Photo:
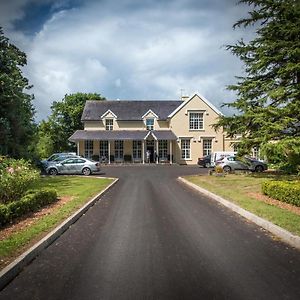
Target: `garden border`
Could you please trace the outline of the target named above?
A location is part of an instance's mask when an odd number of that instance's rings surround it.
[[[31,262],[42,251],[50,245],[60,236],[73,224],[91,207],[96,203],[103,194],[115,184],[116,184],[119,179],[118,178],[104,177],[97,177],[95,178],[108,179],[113,179],[114,181],[102,191],[95,196],[81,208],[54,229],[42,239],[29,249],[17,258],[11,263],[2,270],[0,272],[0,291],[21,272],[23,268]]]
[[[218,202],[247,219],[278,237],[283,241],[291,246],[296,248],[300,250],[300,236],[294,234],[273,223],[262,218],[252,213],[229,201],[193,183],[192,183],[181,177],[177,177],[179,181]]]

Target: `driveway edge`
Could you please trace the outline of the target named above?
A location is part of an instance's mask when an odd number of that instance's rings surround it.
[[[250,212],[231,202],[193,183],[192,183],[181,177],[179,177],[178,180],[183,183],[218,202],[235,212],[259,226],[265,229],[271,233],[275,235],[285,242],[291,246],[296,248],[300,250],[300,236],[295,235],[288,231]]]
[[[42,251],[50,245],[61,235],[73,224],[91,207],[98,201],[101,196],[115,184],[116,184],[119,179],[118,178],[98,177],[104,179],[113,179],[114,181],[102,191],[94,197],[82,207],[69,217],[65,221],[59,225],[33,246],[21,255],[1,271],[0,272],[0,291],[21,272],[21,270],[33,260]]]

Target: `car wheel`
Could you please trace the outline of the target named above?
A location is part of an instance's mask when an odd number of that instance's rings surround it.
[[[48,174],[54,176],[58,174],[58,172],[55,168],[51,168],[48,172]]]
[[[211,164],[210,166],[210,163],[205,163],[205,167],[207,168],[210,168]]]
[[[231,167],[229,166],[224,166],[223,169],[224,172],[230,172],[231,171]]]
[[[255,167],[255,172],[263,172],[264,170],[263,166],[259,165]]]
[[[90,169],[86,167],[85,169],[84,167],[82,171],[83,175],[88,176],[91,174],[91,170]]]

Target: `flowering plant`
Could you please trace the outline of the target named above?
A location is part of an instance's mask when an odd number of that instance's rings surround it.
[[[39,172],[35,170],[31,167],[30,163],[22,159],[18,160],[4,157],[0,157],[0,203],[7,203],[13,201],[18,200],[24,195],[30,184],[36,181],[39,176]]]

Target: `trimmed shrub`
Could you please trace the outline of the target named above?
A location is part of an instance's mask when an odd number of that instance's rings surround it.
[[[30,191],[22,198],[20,200],[11,202],[7,204],[0,204],[0,226],[4,225],[10,222],[14,219],[23,215],[30,212],[34,212],[38,210],[44,206],[52,203],[57,200],[57,194],[56,190],[46,189],[35,191]]]
[[[272,198],[300,207],[300,181],[266,181],[262,183],[262,190],[264,194],[269,196]]]
[[[35,170],[31,167],[30,163],[22,159],[18,160],[4,157],[0,157],[0,203],[7,203],[18,200],[23,196],[28,188],[28,185],[36,181],[39,177],[39,172]]]

